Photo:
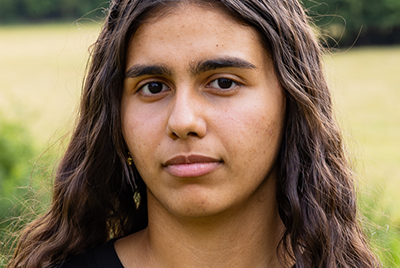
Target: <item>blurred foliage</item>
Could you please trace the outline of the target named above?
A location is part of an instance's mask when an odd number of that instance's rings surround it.
[[[35,146],[32,138],[24,123],[18,120],[6,120],[0,113],[0,267],[5,267],[7,261],[11,256],[19,235],[19,231],[31,221],[49,205],[49,196],[48,191],[49,187],[46,183],[45,177],[52,177],[46,170],[45,166],[39,166],[35,161],[38,150]],[[46,163],[45,156],[41,158],[42,163]],[[44,194],[39,191],[46,189]]]
[[[362,214],[362,222],[366,236],[370,242],[372,250],[373,250],[382,262],[382,267],[388,268],[391,267],[400,267],[400,224],[394,220],[399,205],[395,202],[388,200],[384,193],[385,189],[377,184],[369,188],[366,191],[359,195],[359,201],[358,199],[359,208]]]
[[[307,10],[309,15],[321,30],[322,34],[330,45],[336,45],[337,41],[341,46],[360,45],[385,44],[400,44],[400,0],[380,0],[382,1],[371,0],[303,0],[303,3]]]
[[[33,142],[27,130],[19,123],[14,121],[10,121],[2,119],[0,122],[0,179],[0,218],[2,218],[9,213],[9,207],[14,205],[11,197],[17,195],[23,194],[23,188],[19,188],[19,186],[26,185],[28,184],[32,165],[31,161],[35,153]]]
[[[5,264],[5,256],[13,246],[12,239],[12,234],[15,229],[14,219],[18,218],[22,213],[23,207],[23,203],[18,200],[18,196],[22,196],[26,194],[28,187],[32,166],[31,161],[34,155],[35,150],[30,135],[21,122],[7,120],[0,116],[0,250],[0,268]]]
[[[103,17],[102,12],[104,8],[108,7],[109,1],[103,0],[87,0],[83,1],[75,0],[61,0],[57,1],[49,0],[0,0],[0,22],[4,23],[15,22],[33,22],[53,20],[79,19],[83,16],[92,18]]]

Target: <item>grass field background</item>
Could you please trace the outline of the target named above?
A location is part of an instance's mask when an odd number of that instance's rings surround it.
[[[328,79],[332,86],[337,116],[344,130],[345,136],[353,156],[359,176],[359,190],[363,209],[374,221],[375,228],[369,231],[370,238],[379,245],[383,258],[387,258],[386,267],[395,267],[400,264],[399,256],[400,190],[400,47],[370,47],[366,48],[355,48],[326,55],[325,60]],[[18,120],[28,128],[35,146],[39,152],[49,146],[58,138],[69,130],[75,116],[88,55],[89,47],[94,41],[99,30],[99,25],[82,22],[77,24],[53,24],[29,26],[0,26],[0,116],[13,120]]]
[[[66,121],[71,119],[77,104],[88,55],[89,47],[94,41],[99,30],[99,26],[92,23],[84,24],[52,24],[48,25],[0,27],[0,106],[4,116],[17,117],[26,121],[27,125],[36,139],[38,143],[47,143],[50,137],[54,137],[55,132],[63,131]]]

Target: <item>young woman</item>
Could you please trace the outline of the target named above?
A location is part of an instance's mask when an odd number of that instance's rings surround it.
[[[321,66],[321,51],[299,3],[294,0],[223,0],[219,1],[159,0],[117,0],[112,3],[103,29],[94,47],[82,97],[79,119],[68,148],[56,174],[53,203],[48,213],[31,224],[24,232],[9,267],[126,267],[230,267],[380,267],[369,249],[356,219],[356,202],[352,173],[344,151],[340,132],[333,118],[330,95]]]

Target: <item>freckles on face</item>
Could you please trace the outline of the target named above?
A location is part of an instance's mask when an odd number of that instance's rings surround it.
[[[283,124],[281,117],[284,113],[285,105],[284,99],[277,98],[277,99],[272,98],[267,102],[261,96],[252,100],[244,101],[239,105],[240,109],[234,109],[228,113],[229,115],[223,119],[224,125],[222,128],[225,132],[225,136],[232,137],[228,140],[223,140],[225,147],[230,148],[234,151],[240,153],[241,157],[230,159],[235,162],[235,165],[251,166],[255,169],[264,170],[269,169],[271,164],[276,157],[278,145],[280,144],[281,140]],[[254,161],[258,158],[264,161]],[[265,161],[267,158],[270,161]]]
[[[261,43],[258,34],[253,28],[241,25],[219,10],[202,9],[193,5],[185,5],[166,16],[142,25],[132,38],[128,49],[126,75],[121,107],[122,132],[135,164],[149,191],[149,209],[157,202],[162,207],[179,214],[201,215],[205,213],[216,213],[252,198],[272,171],[278,152],[284,124],[285,100],[270,58]]]

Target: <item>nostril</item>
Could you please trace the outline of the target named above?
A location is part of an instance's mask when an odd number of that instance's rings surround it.
[[[197,136],[199,135],[195,132],[190,132],[186,135],[189,136]]]
[[[184,139],[190,136],[196,136],[197,138],[198,134],[195,132],[190,132],[180,135],[179,136],[176,132],[172,132],[172,136],[175,140],[175,138],[179,138]]]

